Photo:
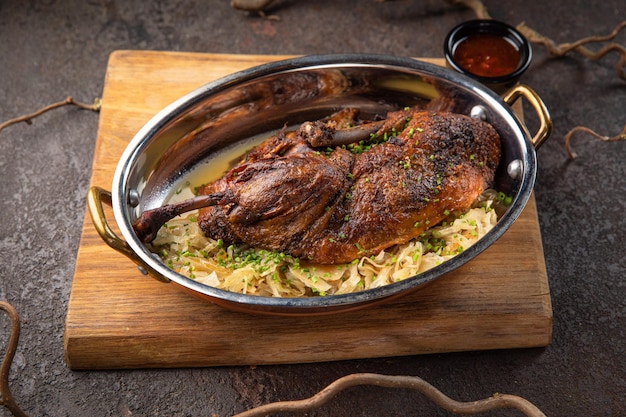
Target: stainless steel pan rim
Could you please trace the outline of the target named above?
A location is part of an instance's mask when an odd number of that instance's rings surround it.
[[[231,309],[257,313],[287,315],[310,315],[352,310],[407,294],[460,267],[486,249],[505,233],[519,216],[531,195],[536,175],[536,149],[549,134],[550,128],[532,138],[509,106],[520,96],[516,92],[504,99],[474,80],[442,67],[408,58],[367,54],[306,56],[269,63],[232,74],[210,83],[184,96],[166,107],[141,128],[127,146],[115,171],[109,200],[122,238],[118,238],[110,229],[93,203],[101,205],[105,191],[96,187],[90,191],[90,212],[97,230],[106,242],[138,264],[140,269],[166,282],[173,282],[189,292]],[[181,115],[191,112],[207,98],[269,76],[302,71],[353,68],[379,68],[404,74],[414,74],[451,85],[480,104],[472,107],[486,112],[488,117],[497,117],[500,125],[504,124],[517,148],[513,150],[514,161],[507,161],[507,166],[515,164],[514,181],[516,189],[511,206],[499,220],[497,226],[482,239],[459,255],[428,271],[402,281],[378,288],[350,294],[301,298],[273,298],[235,293],[207,286],[172,271],[135,236],[131,224],[135,217],[144,184],[136,180],[138,165],[147,158],[145,153],[154,138],[180,120]],[[542,102],[540,112],[545,111],[544,118],[550,119]]]

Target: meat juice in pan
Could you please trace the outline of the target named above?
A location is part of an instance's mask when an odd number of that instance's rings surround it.
[[[165,198],[162,205],[170,204],[194,197],[196,188],[204,184],[217,180],[226,172],[231,168],[248,152],[253,148],[269,137],[280,131],[275,130],[259,134],[237,142],[220,150],[198,164],[180,178],[172,188],[171,194]]]

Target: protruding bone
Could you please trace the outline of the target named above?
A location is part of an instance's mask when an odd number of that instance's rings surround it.
[[[354,127],[334,130],[328,127],[322,122],[306,122],[302,124],[299,130],[300,135],[313,147],[317,147],[340,146],[367,140],[383,126],[384,120],[358,125]]]
[[[165,205],[157,208],[144,211],[138,219],[134,222],[132,227],[140,240],[144,243],[150,243],[155,239],[159,230],[166,222],[179,215],[196,209],[225,203],[226,192],[220,192],[211,194],[199,196],[176,203]]]

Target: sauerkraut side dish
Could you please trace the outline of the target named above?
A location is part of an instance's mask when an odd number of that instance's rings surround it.
[[[498,218],[496,207],[510,204],[510,198],[489,188],[466,213],[447,219],[406,244],[398,245],[382,251],[378,255],[356,259],[349,263],[333,265],[313,264],[281,253],[254,248],[244,245],[231,245],[226,247],[221,241],[205,237],[196,221],[196,212],[190,212],[169,221],[159,232],[153,243],[153,249],[168,267],[180,274],[204,284],[233,292],[267,297],[305,297],[352,293],[382,286],[403,280],[428,270],[463,252],[486,234],[496,225]]]

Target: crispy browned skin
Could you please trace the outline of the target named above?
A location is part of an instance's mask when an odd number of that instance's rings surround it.
[[[498,134],[488,123],[457,114],[425,112],[410,109],[390,113],[378,133],[381,138],[385,133],[391,139],[362,153],[354,154],[340,147],[328,152],[310,146],[305,131],[282,133],[267,140],[253,151],[245,160],[217,181],[202,188],[202,194],[222,192],[228,195],[223,204],[200,209],[199,225],[206,235],[229,243],[245,243],[257,247],[279,251],[318,263],[344,263],[360,257],[374,254],[393,245],[405,243],[446,218],[449,213],[468,209],[475,200],[492,182],[500,157],[500,142]]]

